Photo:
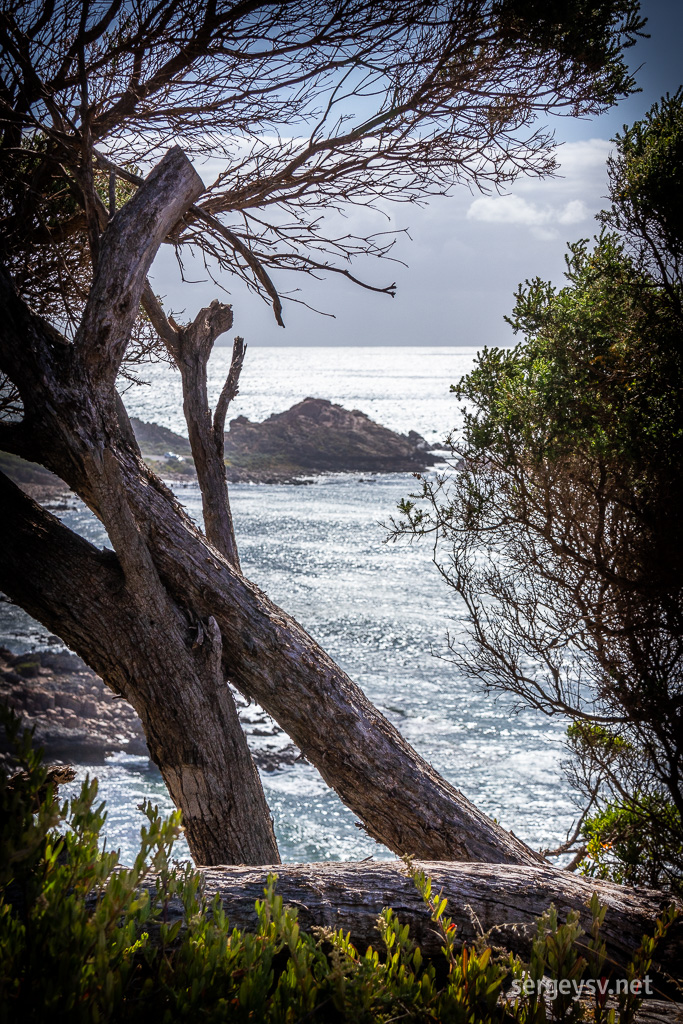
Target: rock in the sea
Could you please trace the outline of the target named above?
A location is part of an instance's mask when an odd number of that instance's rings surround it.
[[[328,400],[308,397],[282,413],[274,414],[262,422],[253,422],[242,416],[233,419],[225,436],[225,460],[228,479],[233,482],[305,483],[304,477],[331,472],[389,473],[422,471],[441,460],[432,452],[445,446],[428,442],[415,431],[401,435],[375,422],[358,410],[348,410]],[[182,478],[194,477],[195,470],[188,439],[158,424],[131,417],[131,424],[143,456],[156,473],[163,477]],[[0,453],[3,471],[40,500],[54,491],[66,491],[66,486],[44,468]]]
[[[372,472],[381,473],[421,471],[440,460],[429,451],[429,443],[413,430],[407,435],[398,434],[376,423],[359,410],[348,410],[328,400],[308,397],[282,413],[272,415],[263,422],[252,422],[242,415],[232,420],[225,436],[225,453],[228,478],[235,481],[257,480],[277,482],[301,476],[331,472]]]
[[[43,500],[66,490],[66,485],[55,475],[40,465],[32,463],[11,454],[0,452],[0,471],[38,500]]]
[[[152,454],[164,457],[170,452],[185,457],[191,455],[191,447],[188,439],[154,422],[149,423],[133,416],[130,420],[137,441],[144,454]]]

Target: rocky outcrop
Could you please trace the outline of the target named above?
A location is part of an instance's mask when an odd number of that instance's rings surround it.
[[[116,697],[96,674],[76,655],[66,652],[35,652],[14,654],[0,646],[0,701],[8,704],[20,717],[24,727],[34,729],[35,745],[43,748],[45,759],[50,762],[59,761],[101,765],[107,756],[117,751],[147,757],[148,751],[141,722],[132,706],[124,699]],[[275,771],[301,758],[299,750],[265,712],[256,705],[246,705],[239,695],[235,694],[242,722],[256,765],[264,771]],[[7,752],[4,734],[0,733],[0,762]]]
[[[406,435],[396,433],[376,423],[358,409],[350,411],[325,399],[307,398],[282,413],[274,414],[261,423],[253,422],[242,416],[232,420],[225,436],[225,454],[228,479],[236,481],[280,482],[298,477],[333,472],[361,472],[392,473],[421,471],[440,460],[431,453],[429,443],[413,430]]]
[[[184,457],[191,457],[191,447],[188,439],[156,423],[148,423],[136,417],[131,417],[130,421],[134,431],[136,439],[144,455],[154,455],[165,456],[168,452]]]
[[[302,478],[333,472],[392,473],[421,471],[441,460],[431,452],[444,446],[429,443],[415,431],[398,434],[376,423],[359,410],[348,410],[325,399],[307,398],[282,413],[274,414],[262,422],[253,422],[243,416],[233,419],[225,436],[225,459],[228,481],[270,483],[300,482]],[[195,470],[188,439],[163,426],[131,417],[132,427],[144,458],[161,477],[193,478]],[[56,477],[40,466],[0,452],[0,469],[39,500],[65,490],[65,485]]]
[[[130,420],[137,441],[144,459],[153,468],[156,473],[164,478],[190,478],[195,476],[195,468],[189,440],[173,431],[154,422],[150,423],[131,416]]]
[[[25,727],[35,729],[34,737],[35,745],[43,748],[47,760],[70,761],[92,764],[102,763],[106,755],[118,751],[146,755],[147,748],[141,723],[134,709],[124,699],[117,699],[100,678],[76,655],[68,653],[39,652],[16,654],[0,647],[0,698],[19,714]]]

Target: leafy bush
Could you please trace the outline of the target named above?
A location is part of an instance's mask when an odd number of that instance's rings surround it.
[[[587,851],[578,867],[582,874],[627,885],[663,888],[671,873],[674,857],[680,862],[683,858],[683,845],[679,839],[675,850],[661,843],[661,834],[653,834],[651,824],[653,819],[668,824],[668,831],[671,836],[681,835],[680,815],[672,802],[656,796],[637,793],[626,802],[609,802],[596,813],[587,817],[582,826],[581,832]]]
[[[28,732],[20,736],[17,721],[9,717],[5,726],[16,742],[19,773],[0,779],[0,1021],[100,1024],[108,1021],[205,1022],[369,1022],[410,1021],[541,1024],[547,1020],[631,1021],[638,999],[625,996],[619,1017],[603,1015],[599,990],[589,1017],[572,992],[546,1002],[538,986],[549,978],[574,981],[604,974],[605,950],[598,933],[605,913],[594,896],[592,936],[578,948],[582,932],[575,912],[561,925],[553,907],[538,921],[529,967],[505,951],[494,951],[483,934],[473,945],[457,948],[455,924],[445,915],[447,903],[421,871],[410,870],[443,941],[441,962],[427,962],[391,909],[385,909],[378,920],[379,946],[360,953],[343,932],[324,929],[301,932],[295,910],[284,906],[272,874],[257,905],[254,933],[231,928],[217,896],[210,904],[203,894],[201,873],[171,860],[172,847],[181,826],[178,812],[163,822],[156,808],[146,805],[139,852],[131,869],[120,866],[118,854],[101,847],[100,833],[105,820],[104,803],[97,804],[97,781],[86,779],[78,796],[60,805]],[[656,940],[646,939],[628,977],[642,976],[649,968]],[[660,936],[673,918],[670,914],[658,926]],[[171,901],[183,908],[173,921]],[[141,883],[154,879],[154,888]]]
[[[391,537],[430,538],[438,571],[459,598],[458,613],[466,612],[465,630],[447,639],[455,666],[488,689],[509,694],[520,704],[567,719],[571,758],[565,766],[570,783],[582,796],[583,811],[572,837],[547,856],[572,853],[575,866],[591,846],[590,869],[619,881],[653,885],[683,895],[683,748],[680,742],[683,691],[683,550],[679,538],[683,497],[683,219],[681,199],[683,140],[683,89],[655,104],[644,118],[618,136],[608,164],[610,207],[598,216],[603,228],[592,244],[586,238],[569,245],[564,288],[536,277],[519,288],[509,325],[526,340],[511,349],[483,349],[473,370],[451,390],[467,402],[461,439],[449,438],[453,469],[421,480],[421,488],[399,504],[400,519],[392,524]]]

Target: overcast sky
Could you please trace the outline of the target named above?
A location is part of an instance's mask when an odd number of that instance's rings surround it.
[[[335,314],[335,318],[323,317],[294,304],[285,303],[285,330],[276,325],[269,307],[232,281],[226,281],[235,316],[234,333],[241,333],[250,345],[486,345],[511,343],[513,334],[502,318],[513,306],[513,295],[519,283],[536,275],[561,284],[566,241],[591,236],[597,228],[593,215],[605,205],[606,181],[605,161],[610,150],[610,140],[623,124],[639,119],[664,92],[673,93],[683,82],[683,0],[642,0],[651,36],[627,52],[642,90],[605,115],[594,120],[553,119],[562,176],[552,180],[521,180],[503,197],[472,195],[465,187],[423,209],[394,206],[391,223],[357,210],[346,223],[347,230],[363,234],[372,229],[407,228],[411,238],[400,237],[394,253],[409,266],[375,262],[370,272],[373,283],[385,285],[397,281],[397,297],[372,294],[338,278],[318,284],[303,279],[304,296],[310,303]],[[181,294],[171,252],[165,246],[154,267],[154,288],[178,312],[180,297],[189,316],[219,295],[211,281],[183,287]]]

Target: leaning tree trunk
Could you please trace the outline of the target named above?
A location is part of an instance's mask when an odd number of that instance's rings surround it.
[[[552,867],[422,862],[415,864],[432,880],[432,890],[448,899],[447,913],[457,925],[456,938],[461,942],[471,942],[483,933],[490,933],[486,941],[527,957],[535,930],[534,923],[553,903],[562,922],[569,911],[579,911],[581,926],[590,934],[591,916],[588,904],[594,891],[607,911],[600,933],[607,946],[605,973],[623,974],[645,934],[653,935],[656,920],[673,900],[666,894],[652,890],[633,890],[608,882],[582,878]],[[443,942],[403,862],[352,862],[252,867],[203,869],[205,894],[209,902],[217,893],[233,927],[253,931],[256,922],[255,901],[262,898],[268,872],[277,874],[277,892],[285,903],[297,908],[300,925],[307,930],[314,926],[343,930],[362,953],[368,945],[379,946],[378,917],[383,908],[392,907],[402,925],[410,925],[410,934],[425,956],[438,958]],[[676,921],[656,950],[653,971],[678,977],[683,961],[683,918]],[[167,909],[171,919],[182,917],[183,908],[177,897]]]
[[[186,819],[191,848],[198,862],[275,861],[270,818],[224,680],[225,676],[273,716],[357,816],[369,834],[396,852],[431,858],[533,864],[540,859],[526,845],[484,815],[431,768],[297,623],[240,574],[225,548],[208,543],[166,487],[144,465],[114,384],[145,286],[147,271],[159,244],[202,186],[182,152],[172,149],[136,194],[114,217],[102,236],[97,270],[76,340],[72,345],[28,310],[3,279],[0,366],[19,387],[26,412],[22,423],[0,426],[0,447],[43,464],[63,478],[103,521],[116,555],[96,551],[10,485],[4,484],[6,545],[0,552],[0,584],[12,598],[56,633],[138,709],[147,733],[151,752]],[[244,829],[255,838],[242,850],[239,837]]]
[[[166,586],[182,593],[200,624],[213,614],[223,638],[223,668],[241,691],[259,702],[282,726],[340,796],[359,815],[367,832],[397,852],[438,859],[537,864],[540,857],[478,810],[424,761],[298,624],[275,606],[254,586],[235,573],[183,515],[164,486],[150,475],[143,486]],[[109,683],[126,694],[140,713],[146,730],[153,721],[162,732],[167,711],[179,698],[174,680],[163,681],[154,694],[147,694],[130,668],[123,688],[116,662],[118,637],[127,633],[130,615],[124,595],[120,601],[121,571],[116,559],[90,546],[7,481],[3,487],[4,527],[13,542],[0,553],[0,586],[31,614],[61,636]],[[213,730],[225,728],[218,719],[194,732],[194,722],[185,723],[185,731],[199,751]],[[216,779],[233,770],[229,763],[215,763]]]
[[[99,651],[100,671],[110,686],[133,704],[142,719],[151,756],[158,765],[174,802],[181,809],[190,849],[198,863],[237,863],[279,858],[269,811],[222,668],[222,640],[216,621],[208,615],[203,623],[169,593],[160,579],[146,538],[147,526],[135,523],[115,447],[135,440],[113,383],[139,306],[139,294],[159,244],[203,186],[186,158],[177,150],[163,160],[120,216],[114,218],[102,237],[99,259],[90,295],[74,344],[68,345],[38,319],[25,318],[24,333],[11,315],[24,313],[15,297],[8,305],[2,364],[19,387],[25,407],[24,422],[3,427],[36,448],[38,460],[59,465],[69,483],[78,478],[107,530],[116,555],[105,601],[99,601],[89,566],[78,560],[76,539],[65,530],[60,540],[62,561],[57,577],[41,542],[46,538],[30,508],[6,535],[5,587],[11,595],[21,577],[30,577],[55,614],[43,613],[85,658],[93,661],[93,638]],[[27,539],[38,558],[15,560]],[[16,508],[10,488],[2,508]]]
[[[118,561],[110,551],[98,551],[31,501],[24,493],[0,473],[0,504],[6,536],[0,578],[3,589],[52,630],[61,630],[69,646],[85,655],[114,692],[128,699],[141,718],[151,757],[160,769],[174,803],[182,810],[185,832],[195,861],[200,864],[255,863],[261,858],[279,860],[270,814],[221,665],[221,638],[215,620],[195,621],[193,629],[176,610],[141,606]]]

